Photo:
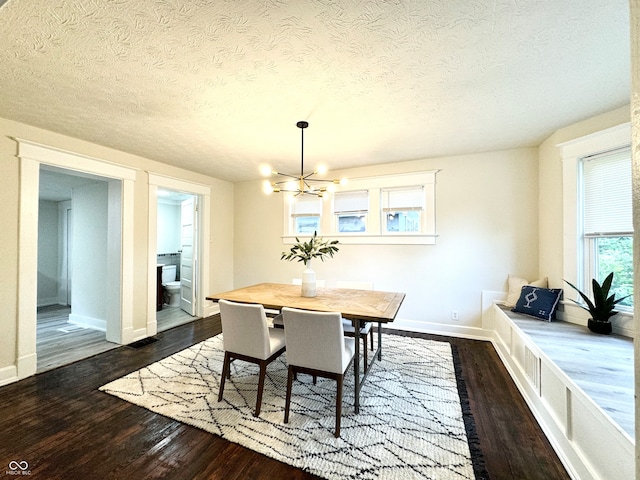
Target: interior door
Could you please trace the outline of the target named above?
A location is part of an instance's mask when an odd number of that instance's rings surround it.
[[[183,201],[181,205],[181,250],[180,271],[181,293],[180,305],[182,310],[193,316],[195,315],[196,307],[196,268],[197,262],[196,253],[197,249],[195,244],[196,240],[197,198],[195,196]]]

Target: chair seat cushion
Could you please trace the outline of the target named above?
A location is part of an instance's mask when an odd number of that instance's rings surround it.
[[[286,345],[285,337],[285,333],[283,329],[273,328],[269,328],[269,337],[271,354],[275,353]]]
[[[343,319],[342,321],[343,325],[343,329],[345,334],[355,334],[355,328],[350,320]],[[361,327],[360,330],[361,334],[368,335],[371,330],[372,323],[366,322],[368,323],[361,323]]]
[[[355,354],[355,338],[350,338],[344,337],[344,350],[345,354],[343,355],[343,359],[342,372],[335,372],[338,373],[344,373],[346,370]]]
[[[279,314],[272,318],[273,325],[276,327],[283,328],[284,328],[283,314]]]

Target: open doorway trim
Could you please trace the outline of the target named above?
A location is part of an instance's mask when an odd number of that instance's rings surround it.
[[[155,173],[149,172],[149,202],[148,215],[149,227],[148,263],[149,267],[148,276],[147,323],[147,334],[151,336],[157,334],[156,297],[157,263],[157,197],[158,187],[182,192],[199,197],[198,208],[198,235],[197,244],[199,261],[196,276],[197,301],[196,316],[201,317],[208,316],[209,312],[205,308],[204,296],[209,289],[209,263],[210,253],[209,244],[210,232],[211,186],[185,181]]]
[[[20,161],[20,180],[18,278],[18,307],[17,330],[16,375],[18,379],[25,378],[36,373],[37,367],[36,336],[37,324],[37,292],[34,287],[37,283],[38,208],[40,164],[44,164],[101,176],[122,181],[121,214],[122,232],[121,251],[120,312],[120,328],[116,334],[119,338],[109,340],[123,344],[131,343],[134,339],[133,322],[133,267],[134,185],[136,177],[136,170],[98,159],[22,139],[14,138],[18,144],[18,157]]]

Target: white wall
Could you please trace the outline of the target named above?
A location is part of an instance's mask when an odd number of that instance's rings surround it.
[[[471,336],[481,326],[481,291],[486,290],[505,291],[507,274],[512,273],[531,278],[538,276],[538,183],[537,150],[532,147],[512,150],[408,162],[333,172],[332,176],[358,177],[438,169],[436,191],[436,220],[438,237],[436,245],[341,245],[339,254],[323,263],[315,261],[314,268],[318,279],[324,279],[329,286],[340,280],[372,280],[377,290],[406,292],[406,296],[395,325],[432,331],[457,331]],[[280,261],[281,252],[289,248],[282,243],[283,225],[282,197],[275,194],[267,197],[263,194],[260,181],[236,183],[235,264],[234,287],[267,281],[286,282],[301,275],[302,264]],[[459,321],[451,321],[451,310],[458,310]]]
[[[21,211],[35,221],[38,209],[21,209],[20,201],[20,183],[30,183],[29,191],[37,197],[37,168],[21,173],[17,137],[103,161],[110,165],[122,165],[134,171],[131,189],[125,193],[132,196],[133,209],[125,213],[131,217],[130,237],[126,238],[124,247],[131,250],[133,261],[121,267],[126,269],[130,289],[119,293],[136,300],[131,307],[131,332],[145,332],[151,315],[155,315],[155,309],[150,313],[145,300],[152,289],[149,285],[149,177],[150,173],[210,187],[211,191],[211,207],[206,214],[211,224],[211,233],[208,239],[209,257],[209,293],[215,293],[231,289],[233,285],[233,261],[234,187],[231,183],[88,142],[5,119],[0,118],[0,214],[4,225],[0,230],[0,243],[3,247],[3,253],[0,257],[0,301],[5,312],[0,317],[0,386],[35,372],[35,322],[36,294],[32,303],[22,302],[18,286],[24,272],[20,267],[22,260],[37,256],[36,228],[20,228]],[[18,319],[33,317],[33,325],[21,325]],[[28,273],[35,278],[37,272],[34,259],[33,272]],[[20,252],[19,245],[27,246]],[[26,366],[21,369],[21,358]]]
[[[107,265],[108,257],[107,252],[108,230],[108,184],[103,181],[74,189],[72,200],[73,222],[73,250],[71,258],[73,271],[72,310],[70,321],[106,329],[107,309]]]
[[[540,225],[539,229],[540,263],[540,274],[548,277],[552,288],[564,288],[563,281],[564,276],[563,267],[563,248],[565,240],[563,228],[563,166],[561,149],[556,145],[630,121],[630,109],[628,105],[593,118],[565,127],[555,132],[539,146],[539,168],[540,176],[539,183],[540,187],[539,196]]]
[[[539,148],[540,180],[539,205],[540,213],[539,243],[540,253],[540,276],[548,276],[550,288],[567,288],[564,279],[575,282],[578,268],[578,254],[575,227],[571,228],[577,221],[577,211],[566,213],[562,203],[567,203],[570,211],[572,203],[571,199],[576,197],[575,186],[570,187],[571,182],[563,182],[563,175],[575,175],[575,168],[567,168],[563,171],[562,149],[558,145],[630,122],[630,109],[628,105],[612,111],[563,128],[553,133]],[[561,303],[559,316],[564,320],[586,326],[589,314],[565,298]],[[618,314],[611,319],[615,333],[632,336],[635,330],[633,317],[626,314]],[[573,222],[570,220],[573,213]]]
[[[181,249],[180,241],[181,219],[181,209],[180,205],[159,202],[158,203],[158,231],[157,250],[158,254],[176,253]]]
[[[58,213],[58,203],[51,201],[39,201],[38,229],[38,261],[37,300],[38,306],[43,306],[56,304],[58,299]]]

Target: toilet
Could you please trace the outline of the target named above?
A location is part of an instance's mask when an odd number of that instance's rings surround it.
[[[162,284],[164,291],[164,302],[169,306],[180,306],[180,300],[181,286],[180,281],[176,281],[176,265],[164,265],[162,268]]]

